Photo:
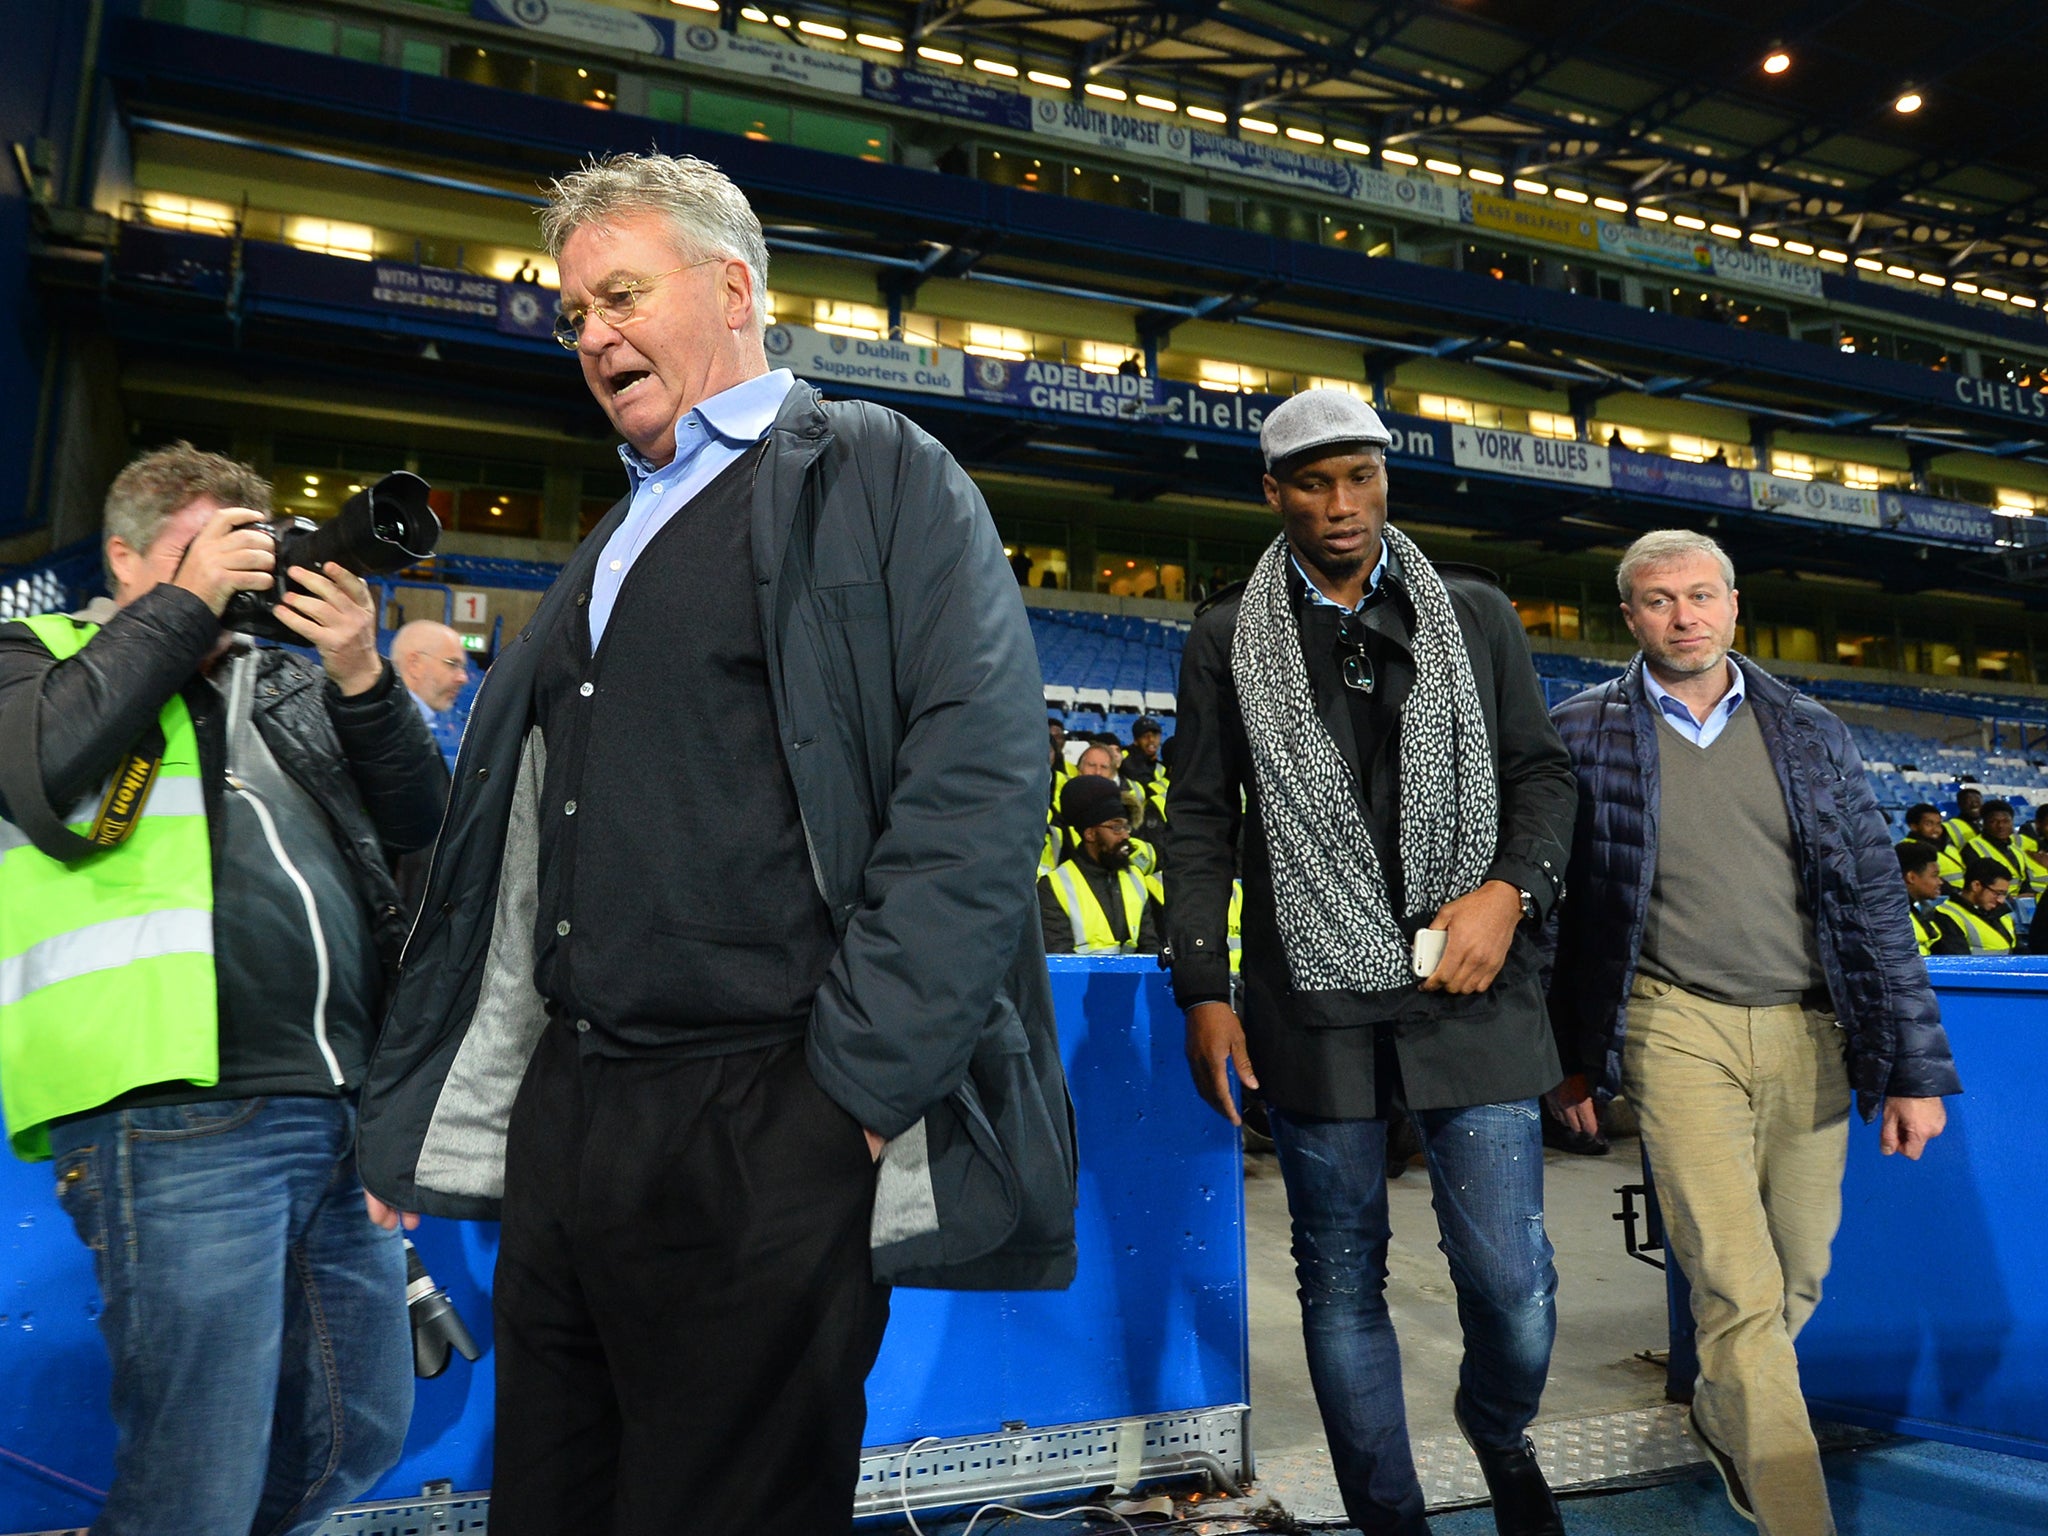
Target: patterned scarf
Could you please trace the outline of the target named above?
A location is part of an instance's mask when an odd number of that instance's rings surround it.
[[[1278,926],[1294,990],[1381,992],[1412,983],[1408,942],[1390,907],[1388,885],[1358,801],[1356,779],[1317,711],[1287,586],[1288,549],[1283,535],[1263,554],[1244,590],[1232,642],[1231,669],[1253,760],[1272,872]],[[1468,654],[1442,579],[1409,537],[1390,525],[1383,531],[1415,610],[1414,684],[1401,708],[1399,845],[1409,919],[1424,916],[1478,887],[1495,857],[1499,811],[1495,763]],[[1372,743],[1359,742],[1360,756],[1370,759]]]

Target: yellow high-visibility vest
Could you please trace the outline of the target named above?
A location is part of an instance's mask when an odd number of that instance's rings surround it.
[[[1157,882],[1129,869],[1118,872],[1117,881],[1124,908],[1128,940],[1118,941],[1105,911],[1072,860],[1065,861],[1048,875],[1056,896],[1073,929],[1073,952],[1077,955],[1136,954],[1141,921],[1148,901],[1164,902],[1163,888]]]
[[[207,1087],[218,1081],[218,1034],[210,848],[196,733],[183,699],[174,694],[158,713],[165,752],[134,831],[124,841],[69,863],[44,855],[16,825],[0,820],[0,1106],[12,1147],[25,1160],[48,1158],[47,1124],[60,1117],[90,1111],[137,1087],[182,1079]],[[99,628],[59,614],[20,620],[60,662],[82,650]],[[97,794],[68,812],[65,822],[81,834],[94,824],[101,800]]]

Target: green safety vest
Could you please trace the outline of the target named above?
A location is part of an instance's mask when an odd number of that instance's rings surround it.
[[[2016,950],[2018,939],[2015,919],[2010,910],[1994,922],[1960,900],[1952,898],[1943,901],[1938,909],[1959,924],[1970,946],[1972,955],[2010,953]]]
[[[1141,920],[1148,900],[1164,901],[1163,888],[1156,882],[1128,869],[1119,872],[1117,878],[1123,900],[1129,940],[1118,942],[1105,911],[1071,860],[1067,860],[1048,875],[1055,894],[1073,929],[1073,952],[1077,955],[1136,953]]]
[[[41,853],[15,825],[0,819],[0,1107],[14,1152],[28,1161],[50,1157],[46,1126],[58,1117],[90,1111],[135,1088],[179,1079],[210,1087],[218,1081],[218,1036],[210,847],[196,734],[184,700],[174,694],[158,714],[165,745],[161,766],[131,835],[70,865]],[[99,629],[61,614],[20,620],[60,662],[78,653]],[[98,795],[65,817],[72,830],[86,832],[98,816]]]

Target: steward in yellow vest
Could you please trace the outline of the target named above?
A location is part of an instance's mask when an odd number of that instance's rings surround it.
[[[1942,936],[1942,930],[1932,914],[1947,893],[1939,873],[1937,852],[1931,845],[1909,837],[1897,846],[1897,855],[1908,898],[1909,909],[1919,951],[1924,956],[1933,953]]]
[[[1968,842],[1965,856],[1991,860],[2007,871],[2014,892],[2018,894],[2035,894],[2048,879],[2048,871],[2028,854],[2023,844],[2013,835],[2014,817],[2010,804],[2002,799],[1985,802],[1983,809],[1984,833]]]
[[[1115,780],[1084,775],[1070,783],[1062,795],[1061,816],[1080,829],[1076,852],[1040,879],[1040,911],[1047,954],[1109,954],[1156,953],[1164,891],[1157,879],[1139,874],[1129,861],[1130,824]]]
[[[1936,851],[1940,877],[1950,889],[1960,888],[1963,880],[1966,841],[1973,833],[1960,823],[1951,828],[1932,804],[1920,803],[1909,808],[1906,817],[1908,840],[1924,843]]]
[[[2004,868],[1989,861],[1971,860],[1962,893],[1946,898],[1932,914],[1943,933],[1931,952],[1942,955],[2002,955],[2014,953],[2019,945],[2016,919],[2006,900],[2010,886]]]

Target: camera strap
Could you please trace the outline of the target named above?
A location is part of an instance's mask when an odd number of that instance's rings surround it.
[[[40,766],[40,688],[22,690],[15,703],[0,714],[0,734],[26,742],[23,751],[0,753],[0,790],[9,818],[40,852],[63,863],[74,863],[94,853],[118,846],[134,832],[160,770],[166,743],[160,724],[154,720],[117,764],[90,829],[82,835],[71,830],[48,803]]]

